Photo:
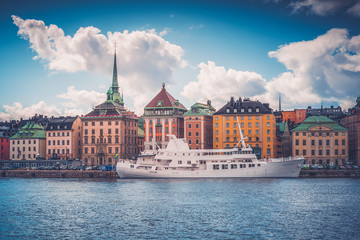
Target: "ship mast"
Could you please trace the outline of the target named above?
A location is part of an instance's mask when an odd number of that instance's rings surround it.
[[[245,140],[247,137],[244,138],[241,130],[240,124],[237,116],[236,118],[239,130],[240,135],[240,139],[238,143],[236,144],[234,148],[237,148],[241,141],[242,148],[245,149],[246,147]]]

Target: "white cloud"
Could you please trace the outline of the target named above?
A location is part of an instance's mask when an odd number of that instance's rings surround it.
[[[360,2],[358,2],[355,4],[347,10],[347,13],[354,16],[359,17],[360,17]]]
[[[90,107],[97,105],[105,101],[106,99],[106,95],[105,93],[101,93],[94,91],[80,90],[76,90],[74,86],[69,86],[66,93],[63,93],[56,96],[61,99],[70,100],[67,102],[63,103],[64,106],[69,107],[79,107],[83,105],[87,106],[90,110]]]
[[[180,94],[192,101],[206,102],[208,100],[212,100],[214,106],[218,108],[228,101],[230,96],[238,97],[239,96],[245,96],[250,97],[262,94],[265,90],[266,81],[261,75],[254,72],[242,71],[238,71],[231,69],[226,70],[223,66],[217,66],[213,61],[208,61],[208,63],[199,63],[200,72],[197,77],[197,81],[189,82]]]
[[[183,58],[184,52],[180,46],[170,43],[161,37],[167,33],[168,29],[164,29],[160,34],[156,33],[155,29],[129,32],[127,31],[102,34],[100,30],[92,26],[79,29],[73,36],[66,35],[62,29],[54,25],[46,26],[43,21],[30,19],[24,20],[16,16],[12,16],[14,23],[19,29],[18,34],[29,41],[30,46],[36,55],[33,59],[40,60],[45,63],[49,70],[59,72],[63,71],[70,72],[86,71],[91,72],[103,73],[108,76],[112,76],[114,43],[116,42],[117,61],[119,84],[123,90],[125,95],[130,96],[134,102],[135,106],[139,105],[140,99],[144,99],[149,95],[153,94],[163,82],[168,84],[173,82],[173,74],[176,69],[186,66],[186,63]],[[106,78],[107,83],[111,85],[111,78]]]
[[[346,106],[346,102],[353,101],[353,98],[359,94],[360,84],[360,35],[349,38],[347,30],[343,29],[331,29],[325,34],[320,36],[313,40],[309,41],[296,42],[281,46],[275,51],[269,52],[269,56],[276,59],[285,65],[290,72],[280,74],[279,76],[271,80],[267,86],[267,93],[269,98],[274,102],[278,92],[282,93],[284,102],[291,106],[302,106],[316,102],[325,101],[336,101]]]
[[[8,121],[12,119],[29,118],[35,115],[35,113],[44,115],[49,116],[56,116],[60,115],[61,112],[54,106],[53,105],[49,106],[43,101],[41,101],[36,104],[34,104],[28,107],[23,107],[22,103],[16,102],[12,104],[14,105],[3,105],[5,112],[0,112],[0,120],[3,121]]]
[[[200,71],[196,81],[188,83],[184,88],[181,94],[185,97],[192,101],[199,101],[204,102],[208,99],[212,100],[217,108],[222,106],[228,101],[230,96],[238,97],[245,96],[254,99],[258,99],[263,102],[268,102],[273,109],[277,109],[278,103],[278,94],[281,93],[283,107],[288,109],[295,108],[304,108],[315,103],[326,102],[338,102],[345,110],[354,103],[354,98],[359,94],[360,84],[360,35],[349,37],[346,29],[333,29],[313,40],[296,42],[280,46],[276,51],[269,52],[269,57],[277,59],[280,63],[284,64],[288,71],[282,73],[270,80],[265,81],[260,74],[252,72],[244,72],[231,69],[227,70],[221,66],[216,66],[215,62],[202,63],[199,65]]]
[[[351,9],[357,5],[357,0],[301,0],[297,1],[293,1],[290,5],[293,9],[293,12],[298,12],[302,10],[308,10],[312,13],[322,16],[332,14],[339,11],[343,11],[347,9]],[[357,10],[352,10],[355,11]]]

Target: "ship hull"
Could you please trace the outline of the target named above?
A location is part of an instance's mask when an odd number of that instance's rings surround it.
[[[209,178],[294,178],[298,177],[301,169],[301,164],[303,163],[303,159],[295,159],[290,161],[275,161],[264,164],[259,167],[247,168],[225,169],[219,169],[215,170],[210,168],[202,170],[190,168],[186,170],[173,170],[169,169],[165,170],[163,166],[159,167],[153,166],[149,166],[147,169],[143,168],[137,168],[140,166],[129,161],[123,161],[118,163],[116,168],[120,178],[128,178],[132,179],[137,178],[162,179],[176,179]]]

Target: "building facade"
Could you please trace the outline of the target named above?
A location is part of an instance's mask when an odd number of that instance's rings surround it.
[[[240,136],[238,124],[239,123],[244,137],[248,137],[245,142],[253,148],[255,154],[260,158],[271,158],[276,157],[276,124],[275,117],[271,109],[267,103],[262,103],[258,101],[252,101],[248,99],[242,100],[240,97],[236,102],[232,96],[230,101],[213,115],[213,146],[215,149],[228,148],[232,148],[236,146],[240,140]]]
[[[276,151],[276,155],[279,157],[286,157],[291,156],[292,153],[291,148],[291,142],[290,133],[287,122],[284,122],[280,123],[276,123],[276,135],[277,139],[276,146],[277,144]]]
[[[0,160],[9,160],[10,150],[10,142],[8,137],[1,137],[0,135]]]
[[[59,159],[63,160],[74,159],[80,159],[81,122],[80,117],[59,117],[57,118],[51,118],[46,128],[46,147],[47,151],[46,156],[47,159]]]
[[[348,129],[349,141],[349,160],[351,163],[359,166],[360,164],[360,96],[358,96],[356,101],[356,105],[352,108],[350,108],[348,112],[348,116],[347,116],[340,120],[340,124],[346,128]]]
[[[117,159],[132,159],[139,153],[138,140],[138,117],[132,112],[125,109],[124,105],[123,98],[120,94],[117,76],[116,53],[114,55],[114,64],[112,85],[107,92],[107,100],[103,103],[97,106],[89,113],[81,117],[81,128],[82,132],[81,137],[81,141],[82,145],[81,156],[84,165],[110,165],[115,166]]]
[[[184,138],[184,114],[187,110],[182,104],[167,92],[165,88],[165,84],[163,84],[160,92],[148,103],[144,109],[144,117],[143,115],[144,122],[145,150],[153,149],[155,141],[160,148],[165,148],[169,140],[168,134],[174,135],[179,138]]]
[[[213,117],[212,117],[215,112],[215,108],[211,106],[211,101],[208,101],[207,104],[197,103],[191,106],[191,109],[184,114],[184,118],[185,122],[184,126],[185,136],[188,142],[190,149],[213,149]]]
[[[300,125],[292,130],[292,151],[293,156],[302,156],[305,158],[306,164],[313,165],[326,165],[330,166],[339,165],[346,165],[348,162],[348,130],[325,116],[312,116],[303,121]]]
[[[25,126],[20,129],[15,135],[10,138],[10,160],[27,160],[44,159],[46,154],[46,135],[45,131],[43,127],[37,124],[32,122],[28,122]]]

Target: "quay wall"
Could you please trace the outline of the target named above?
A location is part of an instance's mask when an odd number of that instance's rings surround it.
[[[31,178],[119,178],[118,174],[114,171],[105,171],[93,170],[89,171],[71,170],[5,170],[0,171],[0,178],[8,177]],[[301,170],[299,177],[302,178],[360,178],[360,170],[358,169],[323,169],[321,170]]]

